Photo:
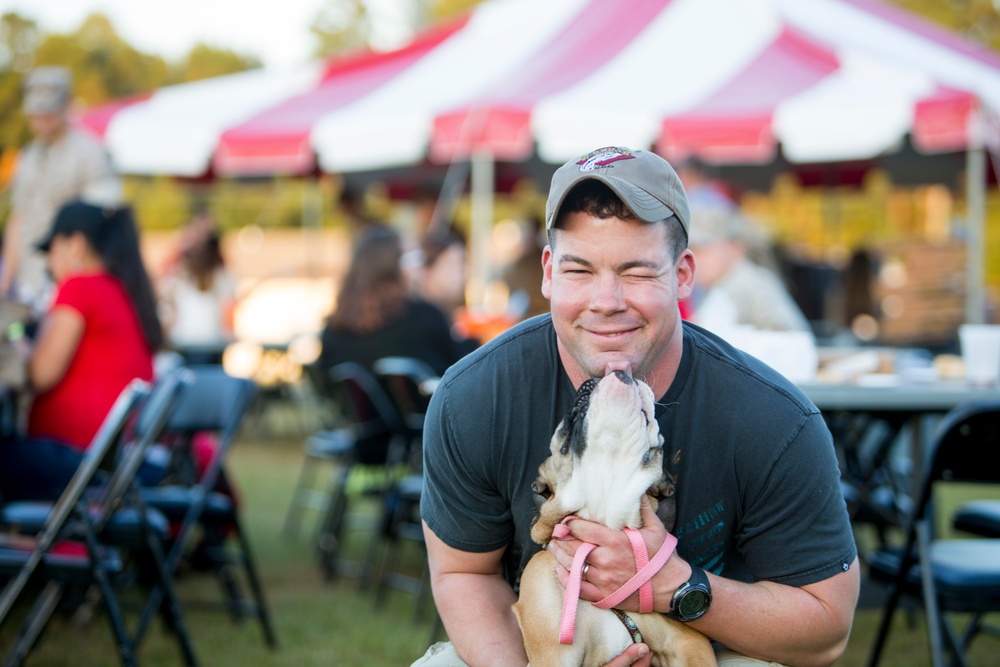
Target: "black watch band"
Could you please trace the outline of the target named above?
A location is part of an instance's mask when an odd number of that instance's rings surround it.
[[[691,564],[692,572],[690,579],[676,590],[672,598],[670,610],[666,615],[673,619],[685,622],[696,620],[705,614],[708,610],[712,600],[711,588],[706,573],[698,566]]]

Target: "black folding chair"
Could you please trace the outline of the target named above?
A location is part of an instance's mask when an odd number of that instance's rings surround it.
[[[178,640],[186,665],[197,664],[164,558],[163,541],[166,536],[166,521],[143,506],[136,490],[136,477],[150,443],[157,437],[187,378],[183,371],[170,372],[150,390],[149,385],[138,380],[128,385],[116,401],[63,494],[55,503],[11,503],[4,506],[3,517],[8,533],[35,534],[30,551],[18,547],[19,539],[13,547],[0,548],[0,571],[12,575],[0,598],[0,624],[7,616],[17,599],[34,580],[43,585],[16,641],[5,658],[4,667],[19,665],[37,641],[59,603],[71,586],[95,587],[108,615],[122,665],[135,665],[136,642],[129,636],[115,584],[123,578],[130,555],[151,563],[156,585],[163,590],[167,601],[159,609]],[[82,544],[84,555],[53,554],[52,547],[67,539]]]
[[[422,491],[421,456],[423,429],[426,411],[432,394],[430,387],[439,378],[424,361],[408,357],[389,357],[378,360],[373,366],[376,376],[386,388],[404,424],[405,437],[409,438],[406,475],[391,485],[382,498],[382,518],[379,532],[380,544],[375,580],[375,608],[383,604],[389,588],[412,593],[416,598],[416,617],[420,616],[430,593],[429,574],[426,564],[426,549],[419,513],[419,505]],[[406,544],[415,546],[424,560],[420,575],[404,572],[400,567]]]
[[[955,529],[983,537],[1000,538],[1000,499],[980,499],[966,502],[959,506],[953,517],[953,525]]]
[[[981,631],[981,614],[1000,611],[1000,539],[940,539],[935,537],[935,500],[942,486],[952,483],[1000,484],[1000,468],[992,463],[1000,446],[1000,402],[981,402],[958,407],[943,417],[929,449],[929,461],[907,526],[905,546],[901,549],[881,548],[866,555],[870,576],[889,585],[889,591],[869,665],[877,665],[890,630],[892,619],[903,595],[920,600],[926,615],[931,653],[935,667],[944,667],[946,653],[950,653],[955,664],[967,664],[965,653],[971,641]],[[972,614],[972,620],[960,634],[950,616],[956,614]]]
[[[358,575],[362,587],[367,586],[373,571],[372,565],[378,540],[374,530],[363,560],[353,562],[343,558],[343,546],[349,514],[351,494],[380,498],[402,474],[410,442],[410,434],[399,412],[381,384],[365,367],[353,362],[343,362],[329,370],[331,388],[348,420],[351,436],[351,448],[333,484],[317,539],[321,570],[328,579],[340,574]],[[356,473],[359,481],[356,489],[349,488],[349,482]]]
[[[266,645],[273,648],[277,642],[249,541],[233,497],[218,490],[225,479],[224,461],[256,394],[256,386],[252,381],[227,375],[220,365],[190,366],[192,380],[166,422],[163,436],[173,438],[175,475],[172,483],[143,490],[143,499],[147,504],[163,513],[175,526],[166,562],[169,571],[175,573],[197,537],[201,537],[204,556],[222,586],[225,604],[235,621],[250,615],[259,621]],[[217,448],[211,462],[199,477],[194,469],[192,441],[200,432],[216,435]],[[155,588],[143,611],[135,636],[136,645],[140,642],[166,591]],[[242,596],[234,566],[242,572],[251,592],[249,597]]]
[[[351,461],[356,435],[355,429],[344,423],[344,419],[337,407],[333,384],[327,373],[318,362],[303,366],[304,374],[313,393],[319,400],[319,412],[323,420],[320,428],[306,438],[304,445],[304,457],[283,525],[283,533],[290,538],[296,538],[300,534],[304,510],[308,509],[321,512],[325,509],[339,478],[337,474]],[[321,487],[317,487],[316,477],[322,465],[331,467],[330,481]]]

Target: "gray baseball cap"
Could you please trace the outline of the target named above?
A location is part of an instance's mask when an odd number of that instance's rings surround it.
[[[23,112],[28,115],[40,115],[58,113],[68,108],[72,89],[72,80],[68,69],[55,66],[47,66],[35,69],[26,78],[24,84],[24,91]]]
[[[579,183],[591,179],[599,181],[610,187],[639,219],[648,222],[659,222],[676,214],[684,229],[689,235],[690,215],[687,198],[679,177],[669,163],[656,153],[619,147],[603,147],[571,160],[560,167],[553,176],[546,206],[546,228],[551,229],[567,193]]]

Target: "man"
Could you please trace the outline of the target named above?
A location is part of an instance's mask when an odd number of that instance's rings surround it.
[[[769,267],[753,261],[750,252],[759,247],[763,254],[770,252],[760,235],[735,207],[706,206],[691,207],[692,227],[689,245],[698,260],[698,292],[693,299],[691,321],[716,333],[725,335],[726,330],[741,326],[764,331],[790,331],[811,332],[808,322],[782,281],[781,276]]]
[[[32,305],[37,315],[44,311],[51,286],[47,276],[44,256],[36,250],[36,244],[48,233],[56,212],[62,205],[79,198],[104,206],[117,206],[121,200],[121,187],[102,148],[94,138],[70,126],[71,79],[67,70],[60,67],[39,67],[25,79],[23,108],[34,139],[23,150],[12,183],[12,210],[4,231],[3,260],[0,270],[0,294]]]
[[[705,575],[712,598],[684,611],[691,625],[718,642],[721,665],[759,664],[758,660],[800,665],[830,665],[845,648],[859,588],[857,553],[839,484],[839,473],[830,435],[817,408],[781,375],[704,330],[680,320],[677,301],[690,295],[695,275],[695,257],[686,246],[690,219],[685,194],[672,167],[653,153],[609,146],[565,163],[553,176],[546,212],[550,243],[543,252],[543,290],[552,312],[524,322],[449,368],[435,392],[425,426],[423,515],[435,600],[452,644],[437,644],[416,665],[525,665],[527,661],[512,607],[524,564],[538,548],[528,537],[535,506],[530,488],[557,424],[570,408],[576,390],[585,379],[621,369],[645,380],[659,398],[657,420],[665,440],[664,465],[677,479],[675,536],[679,547],[653,579],[655,611],[678,615],[677,601]],[[636,572],[628,536],[579,519],[567,524],[574,539],[550,545],[564,581],[580,540],[594,544],[580,598],[593,602],[615,591]],[[642,534],[650,554],[658,552],[667,531],[645,502]],[[649,665],[648,648],[636,643],[609,665]],[[635,594],[620,606],[628,612],[639,609]]]

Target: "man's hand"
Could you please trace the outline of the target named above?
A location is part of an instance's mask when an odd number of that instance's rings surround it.
[[[631,665],[638,667],[648,667],[651,663],[651,655],[649,649],[646,644],[642,643],[630,645],[622,654],[611,661],[604,667],[627,667]]]
[[[600,524],[576,519],[568,523],[572,539],[550,541],[549,549],[560,566],[557,573],[565,588],[575,552],[583,541],[598,545],[587,557],[587,575],[581,583],[581,599],[594,602],[614,593],[636,573],[635,559],[631,544],[624,531],[610,529]],[[678,557],[672,555],[660,573],[654,579],[654,609],[663,610],[669,608],[669,598],[675,588],[690,575],[686,564]],[[640,530],[651,558],[662,546],[668,533],[654,512],[648,498],[644,495],[641,501],[640,509],[643,526]],[[626,611],[639,611],[638,591],[616,607]],[[663,580],[663,594],[657,583]]]

